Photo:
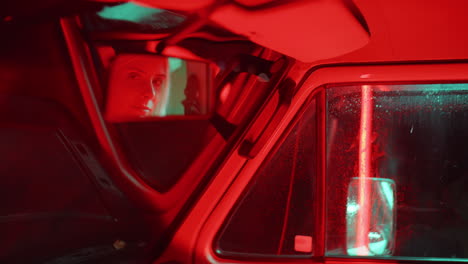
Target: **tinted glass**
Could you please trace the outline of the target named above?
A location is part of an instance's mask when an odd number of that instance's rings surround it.
[[[433,84],[431,85],[371,85],[339,87],[327,89],[327,208],[327,229],[326,254],[330,256],[426,257],[435,258],[468,258],[468,84]],[[349,240],[354,231],[350,229],[363,227],[349,225],[350,189],[361,193],[361,197],[370,196],[357,188],[351,186],[355,177],[372,178],[376,181],[388,182],[388,186],[394,183],[396,191],[396,196],[387,207],[394,208],[394,219],[386,218],[386,225],[382,222],[380,226],[395,227],[395,233],[371,232],[362,237],[369,244],[353,249]],[[385,220],[377,214],[377,210],[371,209],[363,224]],[[379,245],[383,246],[382,250],[373,251],[369,248]],[[363,211],[358,205],[354,205],[354,209]],[[393,221],[392,225],[387,225],[389,221]]]

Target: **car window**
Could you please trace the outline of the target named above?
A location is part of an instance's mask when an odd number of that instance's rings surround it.
[[[442,84],[396,85],[363,85],[332,87],[327,89],[327,180],[326,256],[393,257],[437,259],[468,259],[468,84]],[[354,182],[370,178],[375,182],[386,182],[394,188],[395,196],[388,191],[387,199],[379,198],[369,189],[353,187]],[[385,200],[386,209],[363,205],[350,197],[354,191],[377,206]],[[392,217],[381,217],[382,211]],[[386,193],[381,187],[379,193]],[[362,222],[355,222],[356,217]]]
[[[232,256],[263,257],[287,255],[311,255],[313,246],[313,230],[314,226],[312,221],[314,209],[313,204],[313,184],[316,165],[315,149],[316,145],[315,140],[316,126],[315,103],[312,103],[283,141],[276,148],[258,171],[241,199],[237,204],[218,235],[216,246],[216,252],[223,256]]]
[[[317,131],[322,128],[316,126],[315,101],[299,119],[292,129],[271,153],[259,170],[226,221],[218,235],[215,245],[218,254],[229,257],[263,257],[297,255],[318,256],[313,250],[313,243],[324,243],[314,239],[314,226],[319,224],[313,210],[313,192],[316,182],[316,161],[326,159],[326,175],[325,256],[351,258],[356,257],[389,258],[415,260],[465,260],[468,256],[468,169],[466,165],[468,158],[468,84],[446,84],[372,85],[330,86],[325,89],[326,123],[326,150],[319,156],[316,151]]]
[[[186,120],[182,121],[178,120],[166,120],[168,121],[148,122],[134,122],[120,123],[114,125],[118,132],[117,140],[122,146],[131,165],[150,186],[161,192],[165,192],[169,190],[180,180],[184,173],[205,147],[215,132],[208,120]]]

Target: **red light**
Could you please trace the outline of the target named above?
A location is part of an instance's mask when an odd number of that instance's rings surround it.
[[[368,238],[370,214],[370,202],[369,191],[370,189],[369,182],[364,179],[372,176],[371,158],[372,152],[372,142],[371,138],[372,134],[372,123],[373,107],[372,88],[368,85],[362,85],[361,115],[359,137],[359,182],[358,205],[359,203],[358,219],[356,229],[357,236],[356,237],[356,248],[358,248],[358,255],[368,255],[368,250],[369,238]]]

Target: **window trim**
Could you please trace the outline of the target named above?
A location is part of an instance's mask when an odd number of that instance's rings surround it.
[[[309,70],[298,85],[298,89],[289,108],[267,142],[256,156],[249,160],[239,155],[239,145],[227,158],[215,177],[173,238],[168,249],[160,259],[161,263],[168,259],[185,262],[220,264],[270,263],[269,259],[253,260],[243,260],[222,258],[217,255],[213,246],[218,231],[255,173],[281,137],[286,133],[287,129],[314,94],[322,88],[330,84],[365,84],[390,82],[421,83],[450,82],[468,82],[468,61],[446,61],[426,63],[422,62],[404,63],[381,63],[354,65],[321,65]],[[324,257],[324,242],[322,246],[318,248],[320,256],[300,259],[288,258],[281,258],[281,263],[326,262],[342,261],[363,262],[375,262],[398,263],[399,259],[348,258]],[[324,163],[325,145],[325,126],[318,131],[322,140],[321,147],[322,156],[320,170],[321,186],[323,186],[325,177]],[[322,215],[317,217],[322,220],[316,227],[321,229],[321,238],[323,242],[325,209],[322,205],[321,209]],[[186,257],[179,254],[181,247],[191,252]],[[321,192],[319,201],[323,205],[326,198],[325,193]],[[261,121],[257,119],[252,125]],[[325,116],[325,110],[321,115]],[[325,122],[324,118],[319,122]],[[275,257],[274,261],[279,261]]]

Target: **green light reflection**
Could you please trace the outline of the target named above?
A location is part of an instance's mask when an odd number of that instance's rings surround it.
[[[156,14],[163,12],[165,10],[160,9],[150,8],[135,4],[135,3],[128,2],[120,5],[110,7],[106,7],[101,11],[97,13],[100,17],[107,19],[127,21],[132,22],[139,23]]]
[[[391,185],[391,183],[387,182],[383,181],[385,182],[381,182],[382,191],[387,202],[387,204],[389,208],[389,210],[393,210],[394,204],[394,196],[393,189]]]

